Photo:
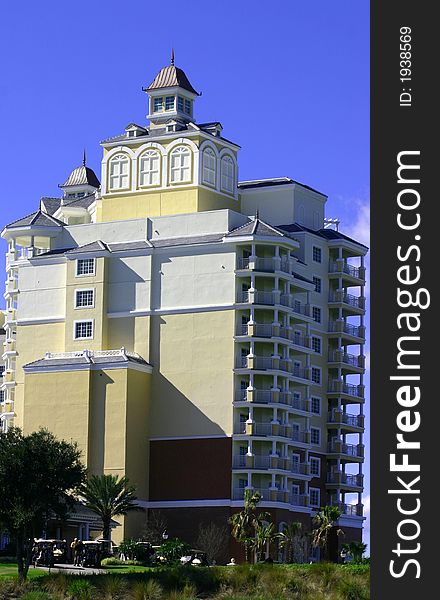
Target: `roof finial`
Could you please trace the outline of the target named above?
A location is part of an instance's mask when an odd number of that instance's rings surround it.
[[[175,61],[174,52],[174,48],[172,48],[171,53],[171,65],[174,66],[174,59]]]
[[[259,208],[258,210],[257,208],[256,213],[255,219],[258,220],[259,218]]]
[[[82,160],[83,166],[86,166],[86,151],[84,147],[83,152],[83,162]]]

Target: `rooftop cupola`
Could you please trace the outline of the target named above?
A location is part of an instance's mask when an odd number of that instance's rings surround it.
[[[64,183],[59,185],[63,192],[64,199],[69,199],[80,198],[92,194],[100,187],[100,183],[96,175],[92,169],[86,166],[86,155],[84,150],[82,165],[79,166],[72,171],[67,179]]]
[[[148,117],[152,127],[163,126],[168,122],[177,121],[189,122],[194,121],[193,112],[193,103],[196,97],[200,95],[192,86],[183,70],[174,65],[174,49],[171,55],[171,64],[161,69],[153,81],[148,88],[143,88],[147,93],[149,97],[149,112]]]

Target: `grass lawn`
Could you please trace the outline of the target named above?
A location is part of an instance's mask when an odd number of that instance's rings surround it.
[[[102,574],[83,576],[52,573],[35,569],[29,570],[29,580],[24,584],[18,584],[16,577],[16,565],[12,563],[0,563],[0,599],[5,600],[17,600],[21,598],[28,600],[68,600],[106,600],[120,598],[170,600],[358,600],[369,600],[369,565],[345,566],[325,563],[313,565],[244,565],[233,567],[220,566],[209,568],[203,567],[175,566],[152,568],[135,565],[107,565]]]
[[[17,564],[8,562],[4,563],[0,562],[0,578],[13,577],[17,576]],[[39,569],[35,569],[30,566],[28,573],[28,578],[32,579],[44,576],[48,573]]]

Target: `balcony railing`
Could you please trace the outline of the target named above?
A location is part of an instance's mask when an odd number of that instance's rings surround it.
[[[329,333],[345,333],[351,336],[355,337],[364,338],[365,334],[365,328],[347,322],[341,321],[329,321]]]
[[[341,454],[358,458],[363,458],[363,448],[361,445],[357,445],[344,443],[339,439],[337,438],[330,441],[327,449],[328,453],[332,453]]]
[[[310,432],[307,430],[299,430],[288,423],[279,423],[268,421],[263,421],[259,422],[253,422],[248,425],[247,423],[237,423],[234,427],[234,434],[248,434],[259,436],[280,437],[284,437],[295,442],[309,444],[310,442]]]
[[[347,504],[340,502],[333,502],[332,505],[336,506],[340,509],[341,514],[349,516],[356,516],[363,517],[363,504]]]
[[[341,302],[354,308],[359,309],[365,309],[365,296],[355,296],[351,294],[347,293],[341,293],[336,291],[329,294],[329,302]]]
[[[294,332],[292,328],[276,325],[272,323],[253,323],[251,326],[247,324],[239,324],[236,328],[236,336],[249,336],[265,338],[279,337],[288,340],[295,345],[306,348],[310,348],[310,341],[308,337]]]
[[[347,353],[340,350],[331,350],[328,354],[328,362],[341,362],[348,365],[358,368],[362,368],[362,359],[360,356]]]
[[[302,379],[309,380],[310,376],[309,369],[293,364],[290,359],[280,359],[279,357],[265,356],[256,356],[252,357],[246,356],[237,356],[235,363],[235,368],[240,369],[248,369],[264,371],[269,370],[273,370],[282,371],[291,376]]]
[[[310,412],[310,400],[299,398],[291,392],[280,390],[282,391],[276,391],[268,389],[261,389],[257,390],[255,388],[252,392],[252,402],[264,404],[285,404],[299,411],[306,412]],[[239,402],[248,400],[248,393],[246,389],[240,389],[235,391],[235,401]]]
[[[345,486],[350,487],[363,487],[363,476],[360,474],[351,474],[345,473],[341,471],[335,471],[327,474],[327,483]]]
[[[364,425],[364,416],[360,415],[350,414],[345,412],[332,409],[329,414],[328,423],[338,423],[345,424],[351,427],[357,427],[362,428]]]
[[[310,465],[307,463],[301,463],[297,461],[293,461],[287,457],[264,455],[237,455],[233,457],[233,468],[236,469],[280,470],[297,475],[306,476],[310,474]]]
[[[347,274],[352,277],[360,279],[364,279],[365,273],[365,269],[361,269],[360,267],[356,267],[348,263],[340,261],[329,261],[329,273],[343,273]]]
[[[268,488],[252,488],[252,492],[260,492],[263,501],[273,501],[287,503],[297,506],[308,506],[308,496],[304,494],[294,494],[290,493],[286,490],[280,490],[278,489],[272,490]],[[233,500],[243,500],[245,489],[241,488],[235,488],[233,491]]]
[[[328,385],[328,393],[339,393],[348,395],[353,397],[360,398],[364,397],[364,385],[357,385],[346,383],[338,379],[333,380],[329,380]]]

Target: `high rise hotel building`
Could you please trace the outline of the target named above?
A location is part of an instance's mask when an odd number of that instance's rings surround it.
[[[89,473],[127,475],[136,486],[140,504],[149,509],[160,509],[167,521],[170,534],[193,540],[200,523],[224,523],[242,504],[246,488],[262,492],[261,507],[271,512],[278,529],[293,519],[310,529],[312,515],[324,504],[339,505],[345,542],[361,538],[363,476],[365,297],[365,246],[326,225],[324,194],[286,177],[239,182],[238,177],[238,145],[223,136],[221,122],[198,123],[194,113],[198,94],[183,71],[172,64],[162,69],[147,89],[149,125],[130,123],[122,134],[104,140],[100,181],[84,160],[62,184],[60,197],[43,197],[33,213],[5,226],[1,235],[7,242],[3,362],[0,397],[2,430],[14,424],[27,433],[44,425],[61,438],[78,441]],[[119,520],[113,539],[137,536],[144,516],[136,512]],[[87,522],[80,524],[81,536],[87,529]]]

